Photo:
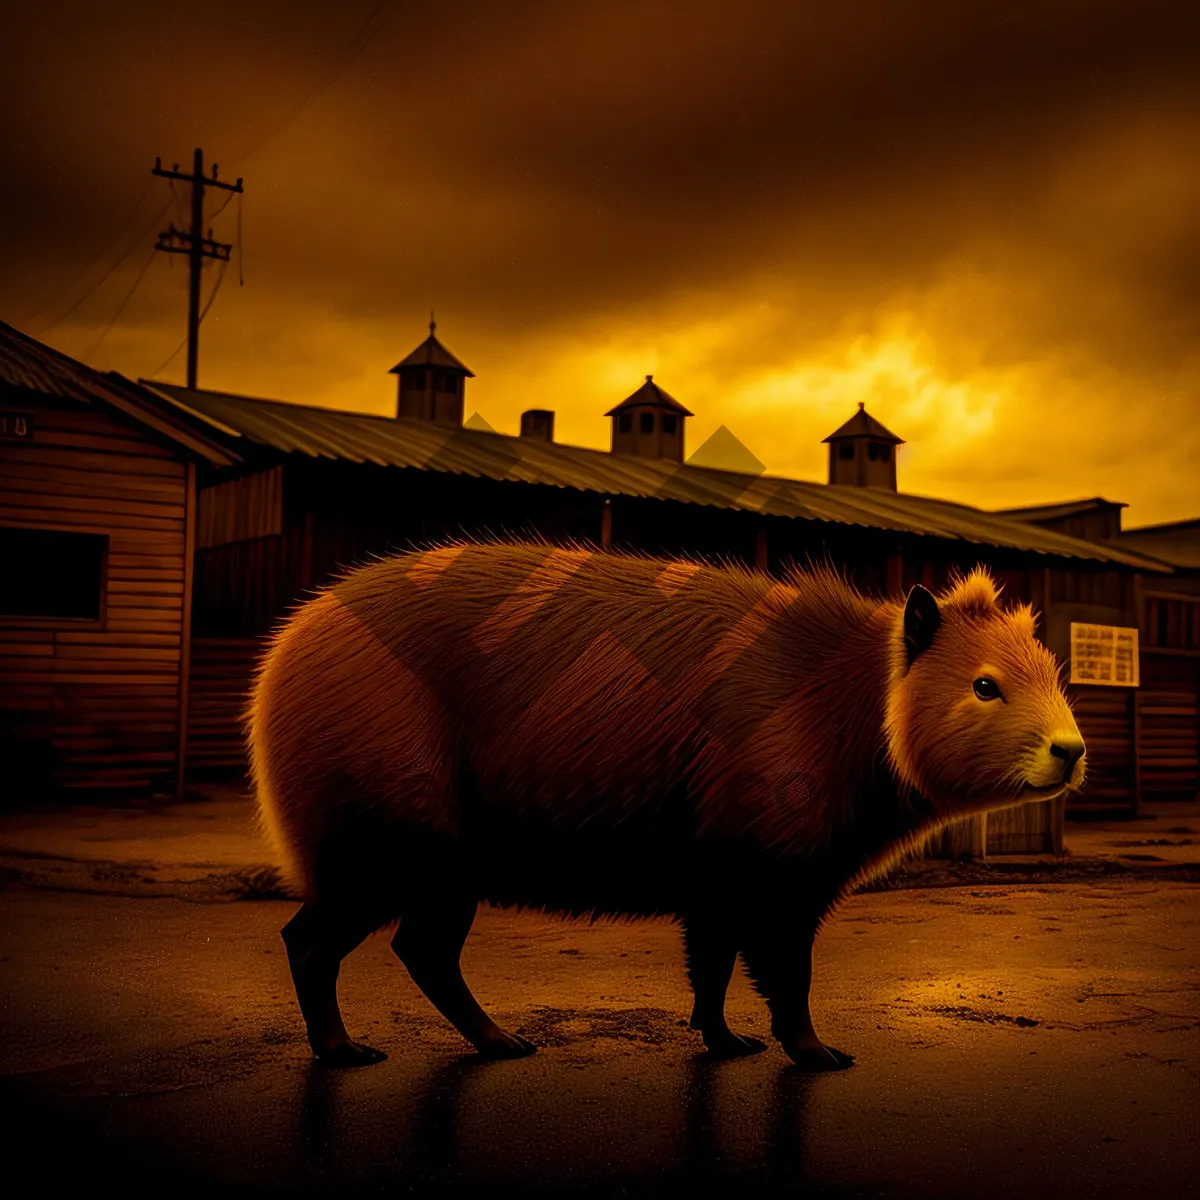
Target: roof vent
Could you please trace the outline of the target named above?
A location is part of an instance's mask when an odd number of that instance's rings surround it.
[[[881,488],[895,492],[897,487],[895,448],[904,443],[866,411],[861,400],[852,417],[823,441],[829,445],[829,471],[828,480],[830,484]]]
[[[692,413],[655,383],[651,374],[646,374],[644,383],[632,394],[604,415],[612,418],[612,453],[623,453],[682,462],[684,458],[684,422]]]
[[[474,373],[444,347],[435,334],[436,324],[431,315],[428,337],[414,350],[388,372],[398,376],[397,417],[423,420],[462,426],[465,380],[474,377]]]

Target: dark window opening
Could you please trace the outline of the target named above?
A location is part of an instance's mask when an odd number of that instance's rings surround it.
[[[1147,644],[1151,647],[1192,651],[1200,650],[1200,601],[1188,599],[1147,598],[1145,604],[1147,611],[1146,630]]]
[[[889,462],[891,458],[891,446],[886,444],[880,444],[879,449],[879,460],[885,463]]]
[[[404,379],[404,385],[406,389],[417,391],[423,391],[425,387],[425,370],[417,368],[408,370]]]
[[[640,429],[641,433],[646,434],[654,433],[654,414],[649,412],[640,414]]]
[[[663,433],[669,436],[674,436],[677,431],[678,417],[674,414],[664,414],[661,420]]]
[[[632,416],[628,413],[622,413],[618,415],[618,429],[620,433],[629,433],[632,428]]]
[[[870,442],[867,449],[867,453],[869,461],[878,461],[880,457],[880,445],[875,442]]]
[[[108,537],[101,535],[0,527],[0,616],[89,619],[98,620],[100,615],[105,555]]]
[[[438,389],[445,392],[453,393],[457,393],[457,378],[455,374],[451,373],[446,373],[439,376]]]
[[[842,460],[849,460],[854,458],[855,452],[854,444],[849,441],[842,441],[838,447],[838,457]]]

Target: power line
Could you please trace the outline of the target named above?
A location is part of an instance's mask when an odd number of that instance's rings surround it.
[[[170,212],[173,206],[179,205],[184,199],[171,182],[171,199],[151,217],[108,270],[65,311],[46,324],[40,326],[40,331],[45,332],[61,324],[71,316],[113,276],[140,244]],[[147,184],[136,205],[129,212],[121,228],[127,227],[153,186],[153,178]],[[76,277],[75,284],[106,256],[107,250],[95,257],[81,275]],[[38,329],[35,318],[52,307],[53,300],[33,314],[29,319],[33,328]],[[60,295],[70,288],[61,288],[56,295]]]
[[[160,366],[150,373],[146,378],[153,379],[159,375],[176,357],[184,348],[187,344],[186,336],[176,347]]]
[[[237,165],[255,155],[278,136],[315,103],[368,48],[391,19],[396,0],[384,0],[374,6],[367,17],[343,46],[332,70],[322,82],[308,93],[271,131],[238,161]],[[120,232],[104,251],[94,257],[85,270],[70,284],[58,290],[47,303],[30,315],[27,321],[41,333],[54,328],[74,314],[124,263],[142,241],[164,217],[178,198],[172,187],[172,199],[138,234],[103,275],[64,311],[47,324],[38,325],[37,318],[47,313],[60,299],[105,258],[120,237]],[[148,184],[119,227],[123,231],[134,218],[149,193],[152,184]],[[221,213],[228,204],[227,199],[211,220]],[[239,254],[241,212],[239,207]]]
[[[31,323],[57,305],[63,295],[69,291],[88,273],[106,257],[136,216],[142,204],[149,195],[153,182],[149,181],[133,206],[128,210],[118,226],[116,233],[106,246],[91,259],[84,270],[70,282],[59,287],[41,307],[33,311],[26,319],[27,323]]]
[[[201,323],[204,320],[216,297],[219,291],[227,270],[230,261],[227,259],[222,261],[219,270],[217,279],[212,292],[200,313],[198,318]]]
[[[223,281],[228,264],[227,260],[222,262],[219,273],[212,292],[199,315],[198,320],[202,321],[207,314],[214,301]],[[146,378],[152,379],[159,375],[178,355],[188,343],[186,335],[159,367],[149,374]]]
[[[217,210],[206,218],[210,222],[214,222],[229,205],[238,193],[231,193]]]
[[[346,56],[320,84],[312,90],[260,141],[233,165],[239,166],[263,149],[314,104],[361,55],[380,33],[390,19],[396,0],[386,0],[374,7],[367,18],[339,52],[339,57]]]
[[[47,324],[38,326],[34,325],[38,332],[45,332],[60,325],[71,316],[110,279],[167,213],[173,202],[169,202],[161,210],[155,213],[151,221],[141,229],[134,240],[129,244],[121,255],[95,283],[90,287],[67,309]]]
[[[152,247],[150,252],[132,284],[125,294],[119,306],[107,323],[96,340],[83,355],[84,359],[89,359],[97,352],[120,317],[145,276],[151,264],[155,259],[155,251]]]

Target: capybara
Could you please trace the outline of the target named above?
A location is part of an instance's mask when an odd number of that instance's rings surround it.
[[[300,607],[276,633],[258,672],[247,720],[253,772],[262,824],[302,905],[283,935],[311,1047],[327,1065],[365,1065],[385,1056],[349,1038],[335,995],[341,960],[373,931],[395,924],[393,948],[429,1001],[486,1057],[532,1053],[532,1044],[499,1028],[476,1002],[459,969],[460,953],[480,901],[576,914],[673,915],[681,921],[694,1004],[690,1022],[713,1055],[734,1056],[763,1050],[763,1042],[729,1030],[724,999],[738,954],[769,1010],[771,1032],[794,1062],[810,1070],[840,1069],[854,1060],[818,1040],[809,1013],[812,938],[837,899],[951,818],[1053,795],[1082,782],[1085,750],[1050,652],[1037,640],[1030,608],[1001,608],[992,578],[978,569],[937,595],[915,586],[904,601],[866,598],[824,568],[778,580],[744,568],[523,542],[466,542],[399,554],[356,569]]]

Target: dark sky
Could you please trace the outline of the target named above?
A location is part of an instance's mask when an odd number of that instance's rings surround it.
[[[188,165],[195,145],[244,182],[244,287],[231,267],[202,330],[201,386],[383,412],[394,400],[389,368],[422,338],[432,304],[443,341],[475,371],[466,408],[511,432],[523,407],[556,408],[560,440],[606,446],[605,412],[650,373],[691,410],[690,448],[724,423],[774,472],[823,478],[823,438],[861,401],[907,443],[900,457],[901,488],[990,507],[1099,494],[1129,502],[1128,525],[1200,515],[1200,29],[1184,3],[884,4],[649,2],[217,2],[185,6],[114,1],[11,5],[0,49],[4,169],[0,174],[0,317],[95,365],[149,376],[183,339],[186,271],[151,249],[172,193],[148,174],[156,155]],[[236,241],[239,205],[212,196],[216,236]],[[182,380],[182,353],[160,377]]]

